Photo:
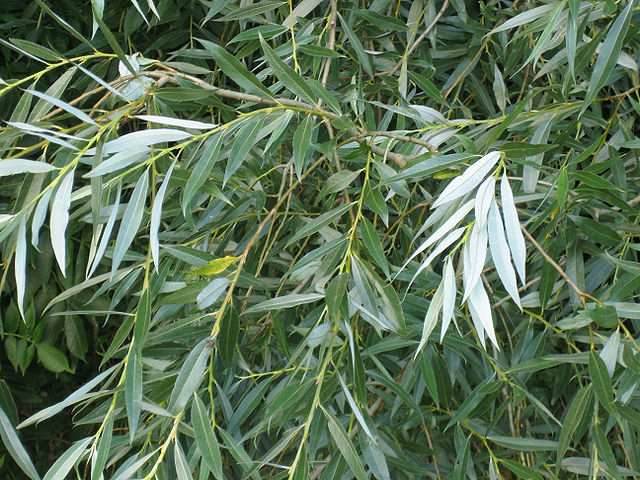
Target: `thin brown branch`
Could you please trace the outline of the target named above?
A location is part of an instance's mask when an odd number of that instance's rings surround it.
[[[169,72],[161,71],[145,71],[144,75],[150,77],[160,79],[177,84],[177,77],[191,82],[206,90],[210,90],[218,96],[231,99],[276,107],[281,107],[283,106],[306,111],[311,114],[319,116],[323,118],[332,120],[339,119],[340,115],[307,103],[289,99],[279,98],[273,100],[264,98],[256,95],[224,89],[213,86],[199,78],[170,69]],[[376,146],[372,146],[371,149],[375,154],[389,159],[402,169],[413,157],[388,151]],[[357,132],[353,131],[349,132],[357,136],[370,135],[364,128],[356,127]]]

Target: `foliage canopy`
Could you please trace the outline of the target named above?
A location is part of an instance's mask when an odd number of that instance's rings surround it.
[[[144,479],[520,478],[626,477],[640,475],[639,310],[638,203],[640,9],[636,1],[362,1],[104,0],[37,2],[3,13],[0,76],[0,201],[2,381],[0,385],[0,434],[6,450],[5,478],[79,478]],[[39,460],[22,432],[71,410],[75,427],[68,443],[52,461]],[[30,375],[43,371],[71,386],[67,395],[24,418],[37,387],[29,387]]]

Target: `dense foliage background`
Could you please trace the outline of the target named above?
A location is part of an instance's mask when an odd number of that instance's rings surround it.
[[[4,3],[0,15],[0,164],[1,328],[0,435],[4,445],[2,478],[162,479],[517,478],[640,477],[639,333],[640,309],[639,217],[640,7],[636,1],[303,0],[299,1],[203,0],[40,0]]]

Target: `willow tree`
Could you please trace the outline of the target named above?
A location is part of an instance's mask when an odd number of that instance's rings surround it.
[[[0,97],[0,244],[2,248],[1,302],[4,382],[0,386],[0,431],[7,453],[3,471],[10,478],[61,478],[161,479],[524,478],[622,477],[640,475],[638,381],[640,376],[638,225],[639,7],[634,0],[518,2],[305,0],[284,2],[134,0],[37,2],[4,16]],[[45,371],[76,383],[68,397],[25,418],[18,376]],[[21,432],[64,411],[73,412],[72,441],[47,464],[37,457]]]

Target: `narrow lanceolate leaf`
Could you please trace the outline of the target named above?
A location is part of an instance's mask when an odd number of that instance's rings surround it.
[[[144,209],[147,195],[148,185],[148,169],[140,177],[137,182],[123,216],[114,249],[112,268],[112,274],[116,271],[129,247],[136,235],[144,214]]]
[[[494,199],[491,203],[491,207],[489,211],[487,224],[489,244],[492,258],[498,274],[507,292],[518,306],[521,310],[520,296],[518,291],[515,271],[511,263],[511,257],[498,207]]]
[[[74,443],[71,447],[60,456],[47,472],[43,480],[61,480],[67,478],[67,475],[78,461],[86,452],[87,448],[93,439],[93,437],[88,437]]]
[[[63,276],[66,276],[65,270],[66,258],[66,250],[65,233],[69,218],[69,209],[71,202],[71,195],[73,186],[74,174],[74,170],[70,170],[65,175],[60,182],[52,202],[50,214],[50,223],[52,227],[50,231],[51,244],[57,261]]]
[[[215,275],[219,274],[223,272],[229,267],[238,261],[240,257],[229,256],[225,256],[211,261],[201,267],[185,272],[192,275]]]
[[[614,397],[612,383],[604,362],[600,356],[595,352],[591,350],[589,358],[589,372],[593,385],[594,391],[598,400],[605,408],[609,409]]]
[[[524,240],[510,184],[505,173],[502,178],[501,183],[501,195],[502,209],[505,225],[506,234],[513,261],[517,272],[523,285],[526,283],[525,277],[526,249]]]
[[[58,107],[74,116],[84,122],[91,124],[96,125],[95,121],[85,113],[77,108],[74,107],[59,99],[52,97],[49,95],[33,90],[28,89],[24,91],[38,97]]]
[[[237,343],[239,332],[239,317],[233,301],[232,300],[227,306],[220,320],[220,328],[217,340],[217,351],[225,366],[229,367],[231,366]]]
[[[152,115],[137,115],[134,117],[150,123],[156,123],[166,125],[199,130],[210,130],[219,126],[218,125],[206,122],[197,121],[164,116]]]
[[[216,20],[219,21],[230,22],[232,21],[248,19],[275,9],[285,3],[284,1],[264,0],[258,2],[237,8],[228,14]]]
[[[135,349],[132,349],[127,361],[125,385],[125,402],[129,427],[129,437],[131,442],[135,436],[141,411],[141,406],[143,390],[143,375],[141,361],[136,354]]]
[[[86,178],[93,178],[102,176],[130,166],[131,165],[141,162],[148,158],[151,151],[151,147],[144,145],[138,145],[122,151],[118,152],[102,162],[95,168],[83,176]]]
[[[373,67],[371,59],[365,51],[360,40],[351,27],[349,23],[345,21],[343,17],[338,12],[338,16],[344,33],[348,39],[352,47],[355,52],[356,56],[362,67],[369,76],[373,78]]]
[[[494,73],[493,90],[496,102],[501,111],[504,112],[506,108],[507,99],[506,97],[507,93],[503,77],[496,63],[494,66]]]
[[[197,164],[192,170],[184,190],[182,197],[182,209],[185,216],[191,200],[208,179],[212,169],[215,164],[219,159],[219,155],[224,135],[223,131],[208,139],[201,153]]]
[[[160,188],[159,189],[153,203],[150,224],[150,248],[155,267],[157,272],[159,268],[159,244],[158,235],[162,212],[162,205],[172,172],[177,162],[177,157],[172,163],[166,173]]]
[[[451,256],[448,256],[443,269],[443,278],[442,282],[443,286],[442,321],[441,334],[440,341],[442,341],[453,317],[457,292],[456,287],[455,273],[452,264]]]
[[[40,229],[44,223],[49,206],[49,202],[53,194],[53,190],[49,188],[41,197],[34,211],[31,227],[31,244],[36,248],[38,248],[40,236]]]
[[[600,90],[604,86],[616,64],[622,48],[623,41],[628,30],[635,2],[630,0],[627,4],[626,8],[621,12],[613,23],[600,49],[593,72],[588,84],[588,88],[580,114],[585,112]]]
[[[478,281],[469,295],[467,302],[482,345],[485,346],[484,336],[484,332],[486,332],[493,344],[499,349],[499,347],[495,333],[490,302],[483,285],[482,281]]]
[[[315,97],[312,90],[304,78],[300,76],[297,72],[284,62],[280,58],[271,48],[262,37],[260,39],[262,47],[270,67],[277,78],[284,84],[286,88],[306,102],[316,105]]]
[[[569,446],[572,437],[585,415],[589,415],[587,407],[591,400],[592,390],[590,385],[585,388],[579,390],[573,399],[569,407],[563,422],[559,437],[557,453],[556,468],[558,472],[559,465]]]
[[[29,455],[22,444],[11,422],[5,412],[0,407],[0,436],[6,449],[16,463],[27,476],[33,480],[40,480],[40,477]]]
[[[311,142],[312,134],[314,126],[314,117],[311,115],[307,115],[296,130],[293,137],[293,158],[296,175],[297,175],[299,179],[306,164],[307,155]]]
[[[356,171],[342,170],[335,173],[324,182],[316,200],[319,202],[324,196],[341,191],[348,187],[360,174],[361,171]]]
[[[201,382],[206,369],[207,361],[213,345],[210,337],[206,337],[195,346],[191,351],[182,366],[179,373],[170,396],[168,407],[169,412],[176,414],[183,410],[187,402],[192,396],[199,386]]]
[[[113,434],[114,413],[112,412],[107,415],[103,429],[98,442],[95,455],[92,456],[91,475],[91,480],[98,480],[102,476],[108,457],[112,440]]]
[[[117,369],[119,369],[121,365],[117,364],[100,374],[75,391],[65,399],[58,403],[39,411],[18,425],[18,428],[22,428],[37,423],[53,416],[79,401],[84,399],[86,395],[90,391]]]
[[[131,148],[151,145],[164,142],[173,142],[185,139],[192,135],[182,130],[174,129],[159,128],[153,129],[142,130],[126,134],[113,140],[106,142],[103,146],[103,154],[106,155],[124,151],[129,151]],[[85,155],[96,155],[96,148],[91,148],[85,152]]]
[[[177,478],[177,480],[189,480],[193,479],[193,476],[188,465],[188,463],[183,451],[176,438],[174,445],[174,462]]]
[[[472,228],[464,248],[463,255],[463,277],[465,288],[462,301],[464,302],[479,281],[486,260],[488,235],[486,225],[480,228],[476,222]]]
[[[205,309],[214,304],[222,295],[225,291],[229,283],[228,278],[215,278],[199,293],[196,300],[197,304],[200,309]]]
[[[260,82],[256,76],[252,73],[233,55],[229,53],[222,47],[212,42],[205,40],[197,39],[209,52],[212,55],[218,66],[228,77],[248,92],[252,93],[264,98],[270,99],[274,99],[273,94]]]
[[[481,228],[485,224],[492,200],[494,199],[495,189],[495,177],[489,177],[481,184],[477,191],[475,205],[475,220]]]
[[[285,247],[289,246],[301,239],[311,235],[336,220],[350,209],[353,205],[353,203],[348,203],[322,214],[313,220],[312,220],[299,230],[290,238]]]
[[[111,207],[111,211],[105,227],[103,231],[101,239],[91,266],[87,273],[87,278],[91,277],[100,263],[110,239],[113,228],[115,224],[120,203],[122,185],[119,182],[116,198],[114,203]]]
[[[238,131],[230,152],[224,175],[223,185],[226,183],[242,164],[251,150],[259,139],[258,134],[261,128],[263,117],[256,116],[246,121]]]
[[[387,277],[389,277],[389,272],[388,263],[381,243],[377,233],[374,227],[368,219],[364,217],[362,217],[360,225],[360,230],[363,242],[363,243],[369,254],[376,264],[380,267]]]
[[[0,160],[0,177],[25,173],[46,173],[57,169],[53,166],[44,162],[22,159],[9,159],[5,160]]]
[[[206,409],[204,405],[197,395],[194,395],[194,400],[191,412],[196,442],[206,465],[212,472],[216,480],[223,480],[222,460],[218,441],[215,434],[214,429],[207,415]]]
[[[342,389],[353,412],[360,426],[372,442],[376,443],[377,439],[371,431],[362,413],[341,375],[338,375],[338,379],[340,382]]]
[[[437,323],[438,317],[443,305],[444,293],[444,278],[443,278],[431,300],[431,302],[425,316],[421,338],[419,345],[414,355],[414,360],[415,360],[426,344]]]
[[[555,3],[538,7],[537,8],[529,9],[517,15],[491,30],[487,35],[492,35],[501,31],[505,31],[526,24],[531,23],[541,18],[556,7]]]
[[[472,165],[461,175],[453,179],[440,195],[434,203],[432,208],[436,208],[440,205],[447,203],[463,196],[471,191],[482,182],[485,177],[491,170],[500,158],[500,152],[493,151],[489,153],[478,160]]]
[[[294,307],[300,305],[314,302],[324,298],[324,294],[314,293],[308,294],[291,294],[275,298],[261,302],[247,309],[243,312],[244,314],[255,313]]]
[[[328,411],[323,409],[328,422],[329,431],[336,445],[355,476],[359,480],[366,480],[367,476],[363,466],[359,458],[356,450],[351,440],[337,418]]]
[[[456,212],[420,245],[403,265],[400,270],[401,273],[409,262],[426,249],[442,238],[455,228],[474,207],[475,200],[471,200],[455,211]]]
[[[14,269],[16,284],[18,307],[21,317],[25,320],[24,309],[24,302],[26,282],[27,245],[26,226],[26,218],[23,217],[20,221],[18,228],[16,243]]]
[[[432,251],[428,256],[421,264],[413,276],[409,284],[411,285],[422,271],[424,271],[433,261],[436,258],[443,252],[451,245],[460,238],[466,229],[465,227],[460,227],[447,235]]]

